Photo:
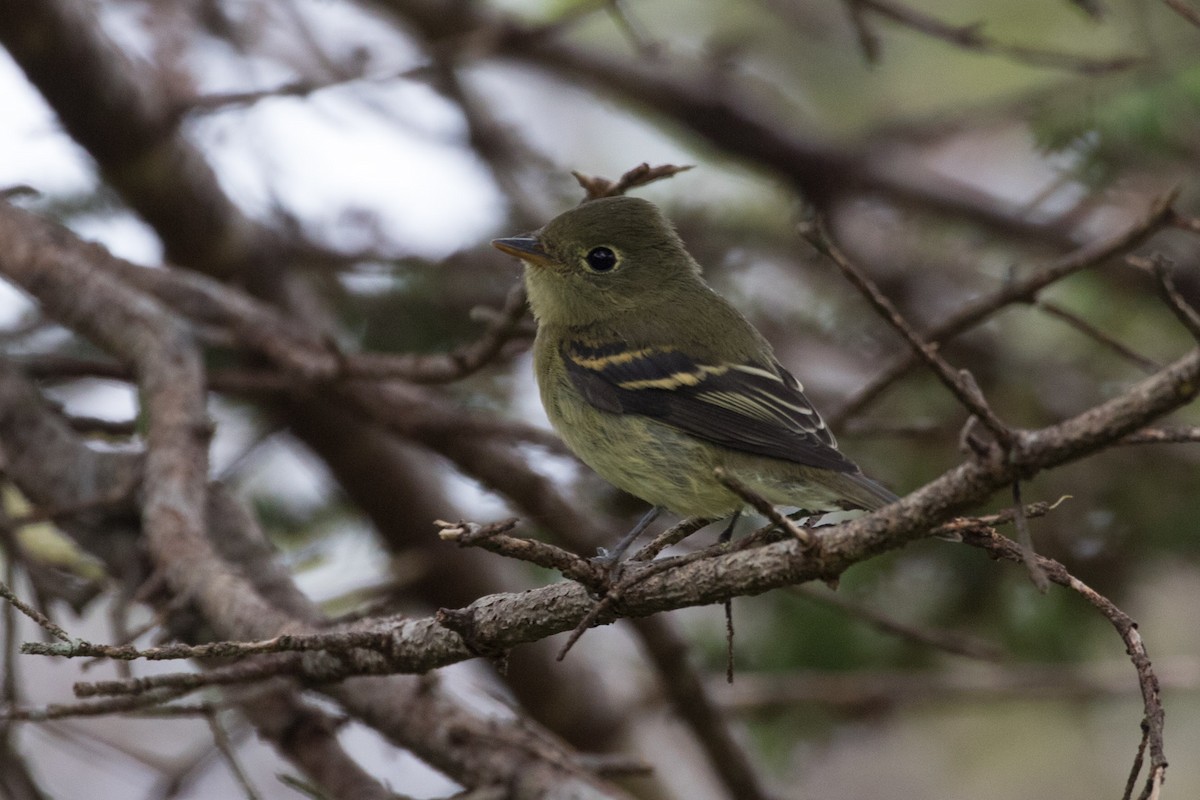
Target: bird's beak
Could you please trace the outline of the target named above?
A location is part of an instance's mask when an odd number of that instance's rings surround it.
[[[517,257],[528,263],[540,266],[548,266],[551,262],[550,256],[544,249],[538,239],[530,236],[495,239],[491,241],[492,246],[506,253]]]

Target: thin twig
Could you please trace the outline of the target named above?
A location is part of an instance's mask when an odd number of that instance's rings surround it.
[[[71,415],[66,418],[72,429],[80,433],[94,435],[122,438],[128,438],[137,434],[139,427],[138,420],[112,420],[95,417]]]
[[[241,765],[231,742],[215,711],[210,708],[204,715],[213,738],[214,744],[224,760],[244,794],[250,800],[259,800],[260,796],[246,772]]]
[[[1160,253],[1153,253],[1148,259],[1134,256],[1127,257],[1126,261],[1135,267],[1149,273],[1156,279],[1159,294],[1179,321],[1198,342],[1200,342],[1200,312],[1185,299],[1176,286],[1172,272],[1173,265],[1169,259]]]
[[[1009,507],[995,514],[975,517],[959,517],[942,524],[933,530],[934,534],[961,534],[962,530],[978,528],[989,528],[1013,522],[1016,515],[1016,509]],[[1063,503],[1072,498],[1070,495],[1063,495],[1052,503],[1041,501],[1029,504],[1022,508],[1022,512],[1026,519],[1041,517],[1056,509]]]
[[[871,10],[895,23],[964,50],[1002,56],[1014,61],[1034,66],[1070,70],[1089,75],[1099,74],[1126,69],[1139,63],[1143,60],[1129,55],[1098,59],[1050,50],[1001,42],[983,33],[981,22],[962,26],[952,25],[920,11],[889,0],[852,0],[851,6]],[[1165,0],[1169,3],[1179,0]]]
[[[913,438],[927,440],[933,436],[950,435],[954,428],[939,421],[922,421],[900,422],[891,420],[865,419],[851,419],[847,424],[842,426],[839,433],[859,437],[880,437]]]
[[[848,600],[831,591],[821,590],[814,586],[803,585],[789,588],[791,593],[811,601],[835,608],[856,619],[861,620],[887,633],[949,653],[983,661],[995,662],[1003,659],[1003,652],[998,645],[955,632],[911,625],[882,612]]]
[[[72,686],[76,696],[82,698],[109,696],[117,697],[154,695],[159,692],[169,692],[171,699],[208,687],[238,685],[261,682],[265,679],[294,674],[302,669],[296,658],[277,658],[263,659],[220,667],[200,673],[180,672],[149,675],[138,678],[89,682],[77,682]]]
[[[910,669],[837,672],[815,670],[775,673],[760,672],[743,676],[735,687],[725,687],[720,676],[712,675],[705,679],[713,694],[725,709],[739,713],[778,711],[782,705],[814,704],[860,715],[865,711],[877,712],[904,704],[985,704],[1018,699],[1064,702],[1126,696],[1140,691],[1138,685],[1127,678],[1128,661],[1097,664],[1014,664],[923,672]],[[1155,664],[1164,688],[1182,693],[1200,691],[1194,659],[1183,657],[1176,667],[1168,660]]]
[[[129,501],[136,489],[136,485],[131,484],[124,487],[118,487],[100,496],[82,498],[72,504],[49,508],[38,508],[10,519],[9,524],[15,528],[41,524],[48,521],[58,522],[93,512],[118,509]]]
[[[377,630],[357,631],[344,631],[281,635],[267,640],[245,642],[221,641],[196,645],[174,644],[148,648],[137,648],[130,645],[113,645],[93,643],[78,639],[65,641],[61,644],[38,642],[28,642],[21,645],[22,654],[71,658],[103,658],[125,661],[143,660],[156,661],[210,658],[244,658],[255,655],[369,648],[376,649],[384,646],[387,637]]]
[[[985,425],[1000,444],[1007,449],[1013,444],[1013,432],[995,415],[971,380],[965,379],[962,371],[956,371],[938,354],[935,346],[926,342],[907,321],[892,302],[881,292],[873,281],[836,246],[820,218],[801,226],[801,234],[820,252],[826,255],[864,296],[875,310],[907,341],[916,356],[925,362],[965,408]]]
[[[1170,443],[1183,443],[1200,442],[1200,426],[1174,426],[1176,427],[1145,428],[1130,434],[1115,443],[1121,445],[1132,445]]]
[[[688,517],[659,534],[654,539],[631,556],[629,560],[635,562],[651,561],[655,558],[664,550],[679,543],[708,525],[717,520],[703,517]]]
[[[925,333],[924,338],[930,345],[941,345],[987,320],[997,312],[1013,304],[1034,302],[1043,289],[1075,273],[1102,263],[1141,244],[1176,217],[1172,207],[1180,191],[1174,189],[1155,200],[1146,214],[1123,231],[1107,239],[1089,243],[1023,278],[1010,281],[992,293],[984,295],[965,305]],[[864,386],[835,413],[827,416],[827,422],[836,429],[880,396],[889,387],[921,362],[920,355],[910,351],[895,360]]]
[[[586,193],[585,200],[590,200],[624,194],[628,190],[670,177],[693,168],[693,164],[680,166],[668,164],[652,167],[647,163],[642,163],[623,174],[618,180],[614,181],[598,176],[589,176],[577,171],[571,173]]]
[[[635,584],[672,567],[675,559],[666,559],[653,562],[631,574],[627,572],[617,583],[608,588],[601,599],[595,602],[589,610],[580,620],[572,630],[566,641],[555,657],[557,661],[562,661],[587,630],[594,626],[601,616],[615,607],[624,591]]]
[[[622,568],[618,573],[619,579],[606,589],[602,598],[593,604],[586,614],[575,626],[556,658],[561,661],[583,634],[605,614],[613,611],[624,595],[631,589],[657,575],[694,563],[732,552],[751,549],[761,544],[763,539],[779,528],[778,523],[773,522],[734,543],[722,541],[703,549],[682,555],[650,561],[644,565],[633,569],[635,558],[622,563]],[[694,517],[690,522],[686,520],[672,529],[695,530],[712,521]],[[719,601],[726,602],[728,596]]]
[[[1200,217],[1192,216],[1188,216],[1177,213],[1173,215],[1170,224],[1175,228],[1193,233],[1200,233]]]
[[[1136,750],[1121,800],[1131,800],[1144,764],[1145,753],[1149,739],[1149,727],[1143,723],[1142,730],[1142,737]]]
[[[1017,541],[1023,554],[1025,566],[1032,582],[1040,593],[1046,593],[1049,588],[1049,580],[1037,560],[1032,538],[1031,530],[1025,512],[1025,507],[1021,495],[1021,480],[1015,480],[1012,485],[1013,504],[1011,507],[1017,535]]]
[[[1152,374],[1161,368],[1161,364],[1136,352],[1113,337],[1090,323],[1085,319],[1055,302],[1039,298],[1035,303],[1035,307],[1044,312],[1061,320],[1076,330],[1108,348],[1132,363],[1148,374]]]
[[[1143,791],[1143,797],[1153,796],[1163,779],[1167,763],[1164,753],[1164,738],[1163,733],[1164,715],[1157,678],[1134,620],[1108,599],[1075,577],[1060,562],[1038,555],[1033,556],[1050,581],[1070,589],[1080,595],[1105,616],[1117,631],[1136,670],[1144,708],[1143,728],[1146,732],[1150,757],[1150,769]],[[1018,544],[1001,536],[994,531],[983,529],[964,530],[964,542],[983,549],[991,555],[1019,563],[1025,563],[1026,554]]]
[[[51,635],[62,642],[71,643],[72,639],[66,631],[39,611],[21,600],[15,595],[7,584],[0,582],[0,598],[7,600],[10,605],[28,617]]]
[[[342,376],[349,378],[380,380],[398,378],[416,383],[431,384],[449,383],[469,376],[495,361],[514,338],[522,333],[521,324],[526,314],[526,298],[523,284],[517,283],[510,289],[500,312],[491,318],[484,333],[475,341],[447,353],[419,356],[364,353],[347,356],[343,359]]]
[[[643,25],[634,18],[628,8],[626,3],[621,0],[604,0],[604,5],[620,30],[642,58],[653,58],[661,49],[661,44],[651,39],[647,34]]]
[[[0,709],[0,721],[13,720],[40,722],[64,718],[104,716],[121,713],[139,712],[153,707],[157,707],[190,691],[171,688],[159,690],[136,695],[126,695],[85,702],[61,704],[50,704],[39,707],[17,707],[6,709]]]
[[[5,605],[2,620],[4,629],[3,636],[3,660],[4,674],[0,678],[0,707],[16,705],[19,699],[18,676],[16,665],[18,646],[17,606],[10,602]],[[16,581],[18,559],[13,552],[3,552],[5,564],[4,569],[5,580],[0,585],[0,589],[8,592],[8,586]],[[0,723],[0,748],[7,747],[9,742],[10,726]],[[0,508],[0,517],[5,513]]]
[[[427,75],[433,67],[429,63],[424,63],[415,67],[384,75],[370,76],[360,74],[342,75],[323,81],[304,79],[286,82],[270,88],[245,91],[215,92],[188,98],[176,106],[169,115],[175,124],[188,115],[203,114],[248,107],[268,99],[285,98],[305,98],[320,91],[362,83],[381,85],[397,81],[419,79]]]
[[[815,541],[809,530],[798,526],[790,519],[784,515],[772,504],[722,468],[718,467],[714,471],[714,476],[718,481],[774,524],[797,540],[805,547],[812,547]]]
[[[680,556],[652,561],[635,569],[623,564],[617,581],[606,590],[602,598],[594,604],[575,626],[557,655],[555,660],[562,661],[575,644],[589,628],[593,627],[604,614],[613,611],[627,591],[655,576],[681,566],[712,557],[715,552],[725,552],[728,548],[728,544],[723,543],[713,547]]]
[[[583,753],[577,758],[577,762],[586,769],[604,777],[627,777],[631,776],[646,777],[654,774],[654,766],[642,758],[631,754],[601,754]],[[500,800],[504,800],[504,796],[500,796]]]
[[[435,523],[439,528],[438,536],[443,540],[456,543],[461,547],[477,547],[507,557],[513,558],[556,571],[593,589],[602,583],[604,570],[590,561],[554,545],[537,540],[509,536],[504,533],[516,526],[517,520],[512,519],[484,526],[468,522],[449,522],[438,519]]]

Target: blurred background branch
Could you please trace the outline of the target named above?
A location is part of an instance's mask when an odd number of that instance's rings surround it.
[[[614,540],[642,510],[575,464],[544,425],[524,351],[530,335],[514,264],[485,246],[491,237],[534,228],[587,195],[634,191],[662,204],[711,280],[763,329],[858,462],[902,495],[949,474],[967,513],[1009,512],[1012,480],[1027,498],[1071,498],[1028,524],[1035,550],[1136,618],[1162,683],[1170,753],[1200,741],[1200,701],[1186,669],[1200,648],[1190,610],[1200,590],[1194,497],[1200,418],[1188,401],[1200,292],[1197,186],[1200,55],[1190,3],[801,2],[264,0],[0,0],[0,189],[0,268],[15,289],[0,294],[0,465],[4,474],[3,583],[75,637],[134,646],[264,637],[398,617],[416,620],[555,581],[546,570],[438,540],[433,520],[522,518],[522,531],[585,557]],[[1104,618],[1060,590],[1039,596],[1023,575],[940,541],[880,553],[900,514],[816,534],[825,547],[880,545],[842,575],[833,602],[779,591],[735,600],[737,681],[729,691],[703,679],[725,663],[720,609],[687,609],[590,631],[561,664],[552,638],[418,677],[360,678],[315,689],[284,681],[225,688],[162,714],[0,728],[0,791],[14,797],[294,797],[297,785],[335,797],[553,796],[760,797],[1102,796],[1125,783],[1139,702],[1089,669],[1118,655]],[[1011,440],[1012,461],[991,463],[960,405],[796,229],[818,213],[845,258],[946,365],[967,369]],[[16,646],[44,635],[30,620],[4,614],[4,702],[24,710],[68,704],[71,683],[154,675],[154,666],[32,662]],[[1167,787],[1185,797],[1200,791],[1200,769],[1176,755]],[[652,769],[596,778],[617,756]],[[644,164],[695,167],[650,184]],[[710,543],[703,531],[666,554],[695,553]],[[933,524],[952,511],[918,492]]]

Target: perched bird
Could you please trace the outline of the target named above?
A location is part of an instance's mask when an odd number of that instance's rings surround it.
[[[609,482],[654,506],[616,550],[616,558],[663,507],[681,516],[720,518],[738,514],[746,504],[713,474],[720,467],[773,504],[799,508],[811,515],[838,510],[877,509],[898,498],[868,477],[837,449],[835,439],[795,378],[778,363],[768,342],[731,304],[711,289],[670,223],[653,204],[640,198],[622,196],[592,200],[562,214],[531,235],[493,240],[493,246],[522,260],[530,307],[538,324],[533,357],[541,398],[551,423],[576,455]]]

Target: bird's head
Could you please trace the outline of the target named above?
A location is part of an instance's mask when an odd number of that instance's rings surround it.
[[[602,322],[608,318],[656,305],[676,287],[699,283],[699,268],[686,251],[670,223],[652,203],[636,197],[620,196],[589,201],[558,216],[533,234],[493,240],[492,245],[523,260],[530,303],[535,317],[543,324],[576,326]]]

